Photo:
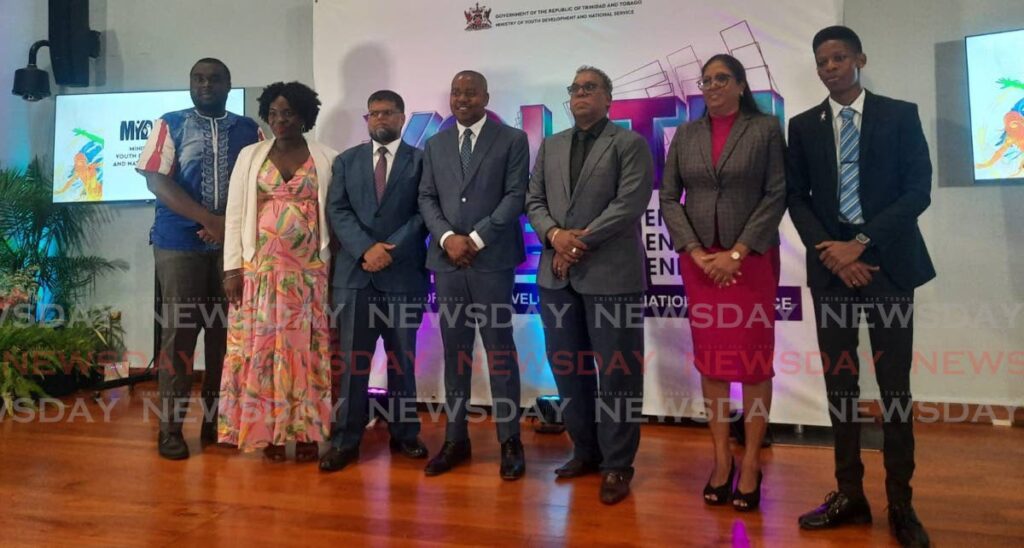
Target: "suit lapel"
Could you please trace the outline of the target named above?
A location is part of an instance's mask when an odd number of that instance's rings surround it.
[[[712,178],[716,178],[712,154],[712,149],[710,123],[708,116],[703,116],[696,122],[697,126],[694,129],[698,135],[697,142],[700,156],[707,172]]]
[[[409,164],[411,153],[404,143],[400,143],[396,151],[390,173],[387,178],[385,190],[379,205],[382,206],[395,191],[395,181],[399,181]],[[374,188],[374,194],[377,189]]]
[[[877,116],[876,111],[877,105],[876,96],[864,89],[865,98],[861,115],[861,121],[859,147],[858,157],[860,177],[860,185],[863,186],[864,181],[867,180],[863,175],[865,166],[863,160],[868,154],[875,132]]]
[[[463,191],[479,169],[484,157],[486,156],[489,150],[496,140],[499,129],[497,122],[488,120],[483,125],[474,145],[470,164],[462,181],[461,187]],[[456,159],[461,157],[457,150]],[[461,164],[458,169],[461,173]]]
[[[738,142],[749,126],[749,115],[744,113],[740,113],[735,120],[728,134],[727,139],[714,170],[716,177],[721,171],[722,167],[728,159],[736,147]]]
[[[373,160],[374,146],[372,140],[364,145],[364,149],[359,152],[358,161],[364,163],[365,167],[358,169],[368,175],[364,178],[357,179],[355,184],[358,191],[358,195],[351,195],[350,200],[359,200],[359,210],[366,211],[375,211],[378,207],[376,196],[375,181],[375,165]]]
[[[612,143],[614,135],[620,130],[610,119],[602,132],[596,140],[581,169],[575,190],[570,197],[570,205],[575,197],[580,194],[582,189],[591,177],[593,171]],[[571,138],[570,140],[570,158],[571,156]]]
[[[555,157],[559,163],[560,182],[565,194],[567,202],[571,200],[570,168],[571,158],[572,136],[572,130],[555,137],[554,147]]]
[[[839,186],[837,159],[837,148],[832,108],[827,97],[820,107],[820,113],[816,123],[817,131],[815,132],[817,139],[820,143],[821,161],[824,166],[828,175],[827,181],[831,190],[832,200],[838,213],[838,184]]]

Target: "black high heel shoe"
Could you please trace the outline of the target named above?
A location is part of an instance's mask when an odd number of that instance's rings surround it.
[[[710,478],[703,491],[704,502],[708,505],[716,506],[728,504],[732,491],[732,487],[735,470],[735,462],[733,459],[730,464],[729,476],[726,482],[722,485],[716,487],[712,487]]]
[[[750,493],[744,493],[740,491],[737,482],[737,488],[732,494],[732,503],[735,510],[742,512],[748,512],[756,510],[759,506],[761,495],[761,486],[763,475],[759,470],[756,490]]]

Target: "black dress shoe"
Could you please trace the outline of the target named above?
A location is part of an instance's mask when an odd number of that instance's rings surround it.
[[[515,480],[521,478],[525,472],[525,462],[524,449],[520,439],[517,437],[513,437],[501,444],[501,455],[500,476],[505,480]]]
[[[902,547],[925,548],[930,547],[930,540],[928,535],[910,503],[891,504],[888,510],[888,518],[890,530]]]
[[[169,460],[183,460],[189,458],[189,450],[181,433],[168,433],[160,432],[158,438],[158,451],[160,456]]]
[[[590,461],[585,461],[574,457],[561,467],[556,469],[555,474],[560,478],[570,479],[599,472],[599,463]]]
[[[393,439],[389,441],[390,451],[400,453],[404,456],[411,459],[423,459],[428,455],[428,451],[421,439],[417,438],[411,441],[402,441]]]
[[[439,453],[429,461],[424,470],[427,476],[435,476],[449,471],[455,466],[470,458],[471,454],[471,448],[470,439],[457,442],[445,441]]]
[[[612,505],[619,502],[628,496],[630,489],[629,485],[633,475],[632,470],[612,470],[604,473],[600,493],[600,501],[607,505]]]
[[[801,528],[811,530],[832,528],[846,524],[862,524],[871,523],[872,519],[869,505],[865,497],[851,498],[842,492],[834,491],[827,496],[824,504],[813,510],[800,516],[798,522]]]
[[[332,446],[319,460],[319,469],[323,472],[332,472],[341,470],[350,464],[358,460],[359,454],[358,448],[339,449]]]

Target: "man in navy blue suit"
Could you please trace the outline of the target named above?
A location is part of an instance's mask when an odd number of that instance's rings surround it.
[[[889,522],[892,533],[903,546],[929,546],[929,537],[911,505],[914,446],[911,405],[910,376],[913,348],[913,291],[936,275],[916,219],[929,206],[932,168],[916,105],[874,94],[862,88],[860,74],[867,61],[859,37],[849,28],[834,25],[818,32],[812,43],[819,77],[830,93],[824,102],[790,120],[787,164],[788,204],[791,217],[807,249],[807,278],[814,302],[818,337],[835,440],[835,473],[838,489],[827,496],[824,504],[798,518],[802,529],[822,529],[872,521],[871,513],[862,486],[864,467],[860,458],[860,423],[857,414],[860,363],[857,358],[860,310],[866,311],[874,360],[873,366],[884,408],[884,458]]]
[[[327,210],[331,228],[341,247],[334,255],[332,283],[333,303],[336,307],[343,363],[329,451],[320,459],[320,470],[327,472],[339,470],[358,459],[360,441],[367,422],[369,369],[378,338],[382,338],[387,357],[391,450],[410,458],[425,458],[428,450],[418,436],[421,428],[416,410],[416,383],[414,369],[417,330],[421,322],[429,281],[425,267],[427,231],[417,206],[419,181],[422,173],[422,151],[402,142],[400,136],[405,120],[403,99],[391,90],[380,90],[369,96],[367,122],[371,141],[346,150],[335,159]]]

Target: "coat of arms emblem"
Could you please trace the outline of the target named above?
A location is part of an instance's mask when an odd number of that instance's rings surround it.
[[[476,2],[476,5],[467,9],[464,13],[466,20],[466,31],[482,30],[491,28],[492,24],[489,18],[491,9]]]

